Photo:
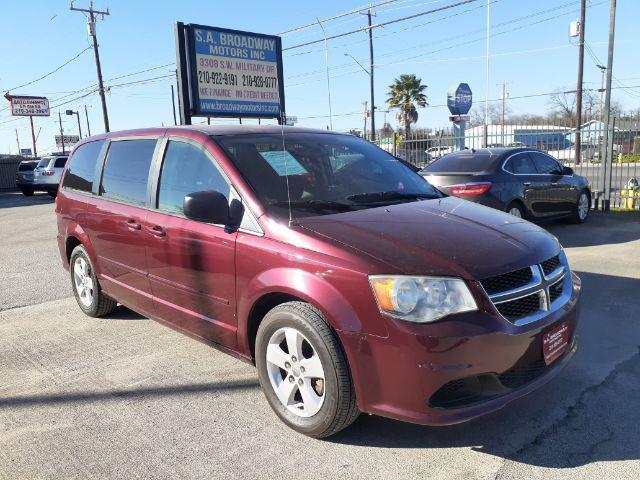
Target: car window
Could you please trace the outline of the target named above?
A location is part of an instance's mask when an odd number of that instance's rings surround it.
[[[46,158],[44,158],[39,161],[36,168],[41,168],[39,169],[46,168],[51,160],[50,156]]]
[[[562,174],[562,169],[557,161],[550,157],[541,153],[537,152],[530,152],[529,154],[532,158],[535,164],[538,173],[543,174]]]
[[[35,166],[35,164],[31,163],[21,163],[18,170],[21,171],[30,171],[34,170]]]
[[[64,168],[65,165],[68,157],[60,157],[56,159],[54,164],[54,168]]]
[[[93,188],[95,166],[101,150],[105,141],[95,141],[84,144],[77,148],[70,160],[69,166],[63,180],[62,186],[86,192],[91,192]]]
[[[184,197],[189,194],[197,192],[214,190],[222,193],[229,199],[230,186],[213,162],[203,149],[192,144],[178,141],[169,141],[163,161],[158,192],[158,208],[168,212],[182,214]]]
[[[495,162],[495,158],[490,155],[487,150],[474,151],[470,150],[462,150],[464,151],[453,152],[441,157],[423,169],[420,174],[439,173],[473,173],[491,170]]]
[[[146,191],[149,169],[157,139],[142,139],[140,140],[129,140],[115,141],[110,144],[106,162],[104,169],[100,192],[104,197],[144,206],[146,202]]]
[[[520,153],[511,157],[505,165],[505,169],[510,172],[516,174],[533,174],[538,173],[532,161],[527,153]]]

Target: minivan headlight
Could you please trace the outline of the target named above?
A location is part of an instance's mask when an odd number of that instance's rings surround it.
[[[385,314],[404,320],[419,323],[433,322],[451,314],[469,311],[477,310],[477,306],[473,296],[464,281],[458,278],[413,276],[396,276],[374,275],[369,277],[369,281],[380,311]]]

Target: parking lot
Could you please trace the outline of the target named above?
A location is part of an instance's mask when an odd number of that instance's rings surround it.
[[[322,441],[305,437],[280,424],[263,397],[253,368],[202,344],[121,307],[107,317],[96,319],[83,316],[72,297],[68,273],[62,269],[55,241],[56,230],[53,200],[45,194],[27,198],[13,192],[0,195],[0,479],[47,478],[424,478],[538,479],[598,478],[635,479],[640,477],[640,430],[637,423],[640,400],[640,216],[632,213],[594,214],[584,226],[558,222],[545,225],[564,244],[570,263],[583,281],[579,352],[563,373],[539,391],[492,415],[464,424],[448,427],[423,427],[365,415],[340,434]]]

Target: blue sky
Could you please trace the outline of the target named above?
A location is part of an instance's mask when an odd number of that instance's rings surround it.
[[[273,34],[365,5],[362,0],[312,2],[308,1],[154,1],[96,0],[95,8],[109,8],[111,15],[97,24],[105,84],[113,87],[107,97],[112,130],[172,124],[170,77],[132,86],[115,86],[122,83],[171,75],[175,58],[173,25],[176,20]],[[376,63],[376,102],[382,111],[389,83],[401,73],[416,73],[428,87],[427,92],[431,106],[420,110],[419,127],[447,126],[446,92],[451,83],[468,82],[474,93],[474,105],[480,105],[485,96],[485,13],[484,0],[467,5],[374,30]],[[499,82],[508,81],[510,97],[549,92],[561,87],[575,89],[578,51],[568,37],[568,23],[578,17],[579,0],[494,0],[491,6],[492,39],[490,99],[499,98]],[[0,88],[2,92],[41,76],[67,61],[89,45],[83,14],[69,11],[67,1],[49,0],[5,1],[3,7],[3,40],[0,44]],[[57,110],[62,110],[65,133],[78,133],[75,117],[64,116],[64,110],[88,108],[92,134],[103,130],[99,98],[96,93],[74,101],[81,93],[72,93],[96,83],[93,53],[89,50],[58,72],[28,87],[12,90],[12,94],[47,95],[52,105],[73,101],[52,110],[52,117],[35,119],[39,151],[52,151],[58,128]],[[362,129],[363,102],[369,99],[368,77],[346,52],[368,67],[368,41],[364,32],[329,41],[329,54],[334,130]],[[284,51],[285,94],[288,114],[298,116],[300,125],[324,128],[329,125],[324,50],[322,44]],[[640,109],[640,69],[638,65],[640,2],[636,0],[618,0],[614,74],[619,84],[637,88],[614,90],[614,97],[627,109]],[[588,0],[586,40],[600,61],[606,63],[610,0]],[[17,127],[22,148],[31,146],[28,118],[9,117],[8,102],[0,98],[0,153],[16,152],[15,131]],[[377,8],[374,23],[387,21],[450,4],[454,0],[400,0]],[[549,109],[546,97],[508,100],[512,113],[542,113]],[[326,24],[327,35],[364,27],[366,16],[352,15]],[[320,29],[316,27],[283,36],[284,48],[322,37]],[[585,56],[585,87],[598,88],[601,74],[589,55]],[[153,67],[158,68],[119,79],[115,78]],[[382,125],[384,113],[377,113],[378,126]],[[386,118],[395,125],[393,112]],[[78,7],[89,3],[77,0]],[[86,126],[83,114],[83,134]]]

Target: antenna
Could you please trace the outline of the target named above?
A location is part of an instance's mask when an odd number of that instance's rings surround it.
[[[282,153],[284,162],[285,172],[285,176],[287,192],[288,209],[289,217],[289,227],[291,226],[292,222],[291,194],[290,192],[289,179],[287,159],[287,154],[284,136],[285,135],[284,130],[284,121],[280,122],[281,127],[282,149]]]

